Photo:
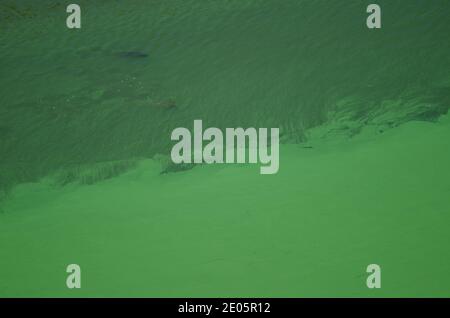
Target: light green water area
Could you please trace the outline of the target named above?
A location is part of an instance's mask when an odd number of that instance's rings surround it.
[[[450,114],[450,3],[446,0],[376,1],[382,7],[382,29],[370,31],[366,26],[366,6],[373,1],[285,0],[235,0],[99,1],[78,1],[82,11],[82,29],[66,28],[66,1],[4,1],[0,5],[0,296],[64,297],[135,296],[166,297],[310,297],[314,296],[391,297],[450,297]],[[221,164],[178,167],[170,162],[171,131],[178,127],[192,128],[194,119],[202,119],[206,127],[280,127],[280,171],[273,175],[260,175],[259,164]],[[366,266],[378,263],[382,269],[382,289],[366,288]],[[82,270],[82,289],[67,289],[67,264],[79,264]]]

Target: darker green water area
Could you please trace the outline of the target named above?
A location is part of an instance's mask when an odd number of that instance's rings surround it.
[[[450,106],[449,65],[450,53],[448,16],[450,11],[447,1],[381,1],[384,28],[370,31],[365,25],[367,1],[348,1],[344,3],[325,1],[247,1],[138,1],[125,5],[92,1],[81,2],[83,10],[82,30],[69,30],[65,26],[64,2],[5,1],[1,8],[1,86],[0,167],[3,187],[18,182],[36,180],[56,169],[106,161],[124,160],[168,153],[171,143],[168,137],[173,129],[180,126],[191,127],[194,119],[201,118],[206,125],[220,127],[280,127],[284,143],[307,141],[306,129],[325,123],[330,117],[352,121],[357,125],[348,129],[350,135],[358,133],[361,126],[374,123],[391,127],[409,120],[435,121]],[[382,120],[374,119],[386,114]]]
[[[82,29],[67,29],[65,1],[5,1],[0,6],[0,296],[73,295],[64,286],[66,264],[79,262],[87,273],[86,289],[75,295],[212,296],[450,296],[450,256],[445,246],[450,241],[449,174],[450,41],[449,0],[378,0],[382,10],[382,29],[372,31],[366,27],[368,1],[292,0],[226,0],[108,1],[77,1],[82,9]],[[279,127],[281,136],[280,171],[276,176],[259,176],[257,167],[228,166],[174,167],[167,159],[171,147],[170,134],[175,127],[192,127],[194,119],[202,119],[205,127]],[[365,265],[380,262],[386,267],[386,284],[378,294],[365,288]],[[33,274],[33,263],[40,274]],[[415,286],[407,277],[415,277]]]

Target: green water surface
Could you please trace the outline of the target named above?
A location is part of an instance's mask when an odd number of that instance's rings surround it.
[[[370,31],[366,26],[368,1],[302,0],[255,0],[77,1],[82,10],[82,29],[72,30],[65,26],[67,1],[15,1],[3,0],[0,9],[0,296],[44,296],[257,297],[381,297],[450,297],[450,138],[450,45],[449,0],[377,0],[382,9],[382,29]],[[258,164],[189,166],[179,170],[170,163],[171,131],[178,126],[192,128],[193,119],[202,119],[206,127],[279,127],[281,132],[280,169],[276,175],[260,175]],[[82,289],[73,290],[66,288],[66,265],[75,263],[82,267]],[[366,266],[375,263],[382,267],[382,289],[366,288]],[[126,52],[141,52],[140,58]]]

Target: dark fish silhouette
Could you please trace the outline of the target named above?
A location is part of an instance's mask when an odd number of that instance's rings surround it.
[[[143,58],[148,57],[148,54],[144,53],[145,52],[135,51],[123,51],[125,52],[120,52],[116,55],[119,57],[124,58]]]

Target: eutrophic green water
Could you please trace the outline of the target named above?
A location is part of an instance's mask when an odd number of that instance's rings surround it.
[[[82,9],[82,29],[73,30],[66,28],[66,1],[1,1],[0,11],[0,296],[245,296],[249,297],[278,296],[300,297],[309,296],[450,296],[450,168],[450,45],[449,0],[376,1],[382,7],[382,29],[370,31],[366,26],[366,6],[374,1],[286,0],[184,0],[150,1],[138,0],[127,3],[112,1],[77,1]],[[194,119],[202,119],[206,127],[280,127],[280,171],[274,175],[260,175],[258,165],[202,165],[180,169],[170,164],[171,130],[182,126],[191,128]],[[82,289],[73,290],[66,288],[66,266],[75,263],[82,267]],[[382,289],[371,290],[366,287],[366,266],[375,263],[382,267]]]

